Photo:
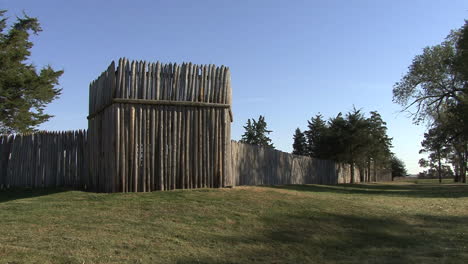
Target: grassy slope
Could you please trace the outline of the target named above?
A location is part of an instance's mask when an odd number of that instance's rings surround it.
[[[389,185],[381,184],[325,186],[317,185],[269,187],[241,187],[229,189],[178,191],[130,194],[99,194],[74,191],[48,191],[40,190],[16,192],[12,191],[0,192],[0,263],[265,263],[468,263],[468,185],[399,183]]]

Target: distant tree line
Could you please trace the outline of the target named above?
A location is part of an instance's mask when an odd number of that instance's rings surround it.
[[[364,182],[372,181],[372,175],[375,176],[377,168],[388,169],[393,169],[392,162],[398,161],[399,170],[392,173],[395,176],[405,176],[407,172],[402,161],[395,158],[390,150],[392,146],[392,139],[388,137],[386,124],[379,113],[375,111],[370,112],[370,116],[366,117],[362,111],[354,108],[353,110],[344,115],[340,113],[333,118],[326,120],[319,113],[308,122],[307,130],[303,132],[297,128],[293,137],[293,154],[309,156],[313,158],[331,160],[346,163],[351,165],[351,183],[355,183],[357,175],[354,175],[354,168],[358,167],[360,180]]]
[[[424,174],[429,175],[437,175],[441,183],[442,176],[453,175],[456,182],[466,182],[467,174],[468,144],[468,21],[465,21],[464,26],[457,30],[452,31],[441,44],[424,48],[423,52],[415,57],[407,72],[400,81],[393,86],[393,101],[403,106],[403,111],[408,111],[412,116],[415,124],[425,123],[429,126],[421,144],[422,148],[420,152],[428,155],[428,159],[419,160],[419,165],[427,169]],[[449,165],[453,166],[454,172]]]

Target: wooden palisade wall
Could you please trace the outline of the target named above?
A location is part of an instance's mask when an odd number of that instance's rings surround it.
[[[230,125],[232,121],[230,72],[227,67],[210,65],[146,63],[120,59],[117,66],[113,63],[90,85],[88,131],[44,132],[26,135],[0,136],[0,187],[68,187],[103,192],[143,192],[147,191],[242,185],[310,184],[327,184],[350,183],[350,166],[329,161],[294,155],[271,149],[231,142]],[[375,182],[391,180],[391,174],[379,172],[374,177]],[[359,183],[359,172],[355,171],[355,181]]]
[[[351,166],[347,164],[338,163],[328,160],[320,160],[305,156],[300,156],[280,151],[270,148],[251,145],[232,141],[231,151],[232,161],[232,174],[236,185],[267,185],[290,184],[328,184],[349,183],[351,175]],[[391,174],[385,171],[378,170],[374,181],[391,181]],[[359,175],[359,170],[355,168],[355,183],[360,182]]]
[[[91,189],[106,192],[142,192],[160,190],[208,187],[220,187],[232,185],[230,173],[230,124],[232,120],[230,74],[229,69],[223,66],[219,67],[212,65],[195,65],[187,62],[180,65],[129,61],[121,58],[116,68],[113,62],[106,71],[90,85],[89,124],[89,145]]]
[[[32,134],[19,135],[6,135],[0,136],[0,188],[19,187],[62,187],[85,188],[85,186],[88,174],[86,149],[87,147],[87,132],[83,130],[77,131],[55,132],[40,132]]]

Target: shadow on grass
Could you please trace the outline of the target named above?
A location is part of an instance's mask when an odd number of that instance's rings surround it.
[[[195,259],[186,258],[180,260],[176,263],[467,263],[468,255],[463,247],[468,241],[464,236],[457,237],[453,233],[447,232],[447,228],[457,224],[460,229],[468,229],[468,220],[464,217],[449,216],[443,217],[436,217],[429,215],[415,215],[413,220],[420,224],[411,224],[405,221],[379,217],[326,214],[313,215],[309,212],[297,213],[277,214],[261,219],[269,229],[255,233],[248,233],[238,237],[226,236],[221,234],[213,236],[212,241],[221,245],[230,247],[230,252],[222,256],[200,256]]]
[[[64,192],[69,191],[68,189],[58,188],[33,188],[35,189],[27,188],[13,188],[5,190],[0,190],[0,203],[21,199],[31,198],[49,195]]]
[[[444,184],[440,185],[436,184],[400,184],[396,185],[390,184],[340,184],[338,185],[292,185],[270,186],[264,186],[267,188],[291,190],[303,192],[323,192],[341,194],[381,195],[392,196],[401,196],[411,198],[457,198],[468,197],[468,185],[462,184],[450,184],[452,185]]]

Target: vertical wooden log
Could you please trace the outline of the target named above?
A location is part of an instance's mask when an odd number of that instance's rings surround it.
[[[200,87],[200,74],[199,76],[200,69],[200,65],[194,65],[194,89],[193,100],[191,100],[197,102],[199,101]]]
[[[223,169],[222,164],[222,128],[221,121],[220,108],[216,108],[218,109],[215,109],[216,117],[216,126],[215,124],[216,133],[217,145],[215,150],[217,161],[216,160],[217,168],[216,174],[217,176],[217,188],[222,187],[222,173]]]
[[[28,182],[26,172],[27,174],[27,165],[28,167],[27,160],[27,155],[29,151],[28,138],[28,134],[24,134],[23,137],[22,142],[22,146],[21,161],[20,159],[21,165],[20,176],[22,181],[21,186],[26,187],[28,187]],[[47,166],[48,164],[49,166],[49,159],[47,162]],[[50,170],[50,168],[48,165],[48,168],[46,169]]]
[[[129,94],[129,98],[134,99],[136,99],[137,98],[136,93],[136,68],[137,66],[135,61],[132,61],[129,75],[130,81]]]
[[[127,141],[128,133],[128,119],[126,118],[128,113],[126,106],[127,105],[121,104],[116,105],[120,110],[120,137],[118,138],[120,142],[120,149],[119,153],[120,157],[120,161],[119,165],[120,169],[120,184],[121,186],[120,191],[127,192],[126,186],[127,186],[127,158],[126,152],[128,140]]]
[[[174,63],[173,76],[173,81],[172,86],[173,92],[173,96],[172,100],[174,100],[179,101],[181,92],[180,89],[181,88],[180,81],[180,72],[181,68],[179,65],[175,64]]]
[[[164,177],[165,171],[164,172],[165,166],[165,154],[164,156],[165,150],[165,137],[165,128],[164,124],[165,120],[165,107],[161,105],[159,113],[159,133],[158,137],[159,141],[158,156],[159,164],[160,190],[165,190],[166,182]]]
[[[68,177],[68,182],[67,187],[73,187],[73,169],[72,171],[73,165],[73,132],[71,131],[67,131],[67,165],[68,171],[67,169]],[[105,100],[105,98],[106,94],[103,94]],[[48,149],[44,148],[45,151],[48,151],[46,150]],[[48,155],[45,155],[45,159],[47,156]],[[103,82],[105,81],[103,78]],[[104,92],[106,92],[105,89]],[[44,141],[47,142],[47,141],[48,140]]]
[[[121,57],[118,62],[118,66],[117,67],[115,81],[116,79],[115,88],[115,93],[113,97],[116,98],[122,98],[123,80],[123,60]]]
[[[156,106],[152,106],[150,109],[151,117],[151,125],[150,140],[149,138],[151,149],[150,164],[150,176],[151,174],[150,183],[150,191],[152,191],[156,190],[155,186],[157,181],[156,180],[156,152],[155,154],[156,149],[156,145],[157,125],[157,117]]]
[[[140,89],[142,94],[141,95],[141,99],[147,99],[148,92],[147,85],[148,87],[147,70],[146,71],[147,66],[146,61],[145,61],[142,63],[140,75],[141,77],[141,85]]]
[[[141,106],[136,106],[135,108],[137,109],[136,116],[136,124],[135,133],[136,139],[135,158],[136,156],[135,163],[135,173],[136,177],[134,182],[135,184],[135,192],[141,192],[142,190],[142,171],[141,173],[142,165],[141,167],[142,159],[141,155],[142,153],[142,120],[142,110]]]
[[[75,189],[80,189],[81,187],[81,179],[82,175],[81,164],[81,160],[82,156],[81,151],[81,129],[75,131],[75,138],[76,158],[76,182]],[[52,154],[52,160],[54,157],[54,150]]]
[[[13,182],[13,177],[16,159],[17,139],[16,140],[17,135],[12,135],[11,142],[11,150],[10,157],[8,165],[8,169],[6,183],[7,188],[9,188],[12,186]]]
[[[211,188],[210,167],[211,163],[210,158],[210,139],[209,130],[210,126],[209,113],[210,112],[208,108],[204,108],[203,110],[202,108],[202,118],[203,142],[204,142],[202,146],[203,148],[203,165],[204,183],[204,187],[207,188]]]
[[[211,99],[212,91],[212,65],[209,65],[204,68],[204,69],[206,72],[206,81],[207,85],[206,98],[206,102],[212,102],[212,97]]]
[[[130,178],[128,183],[129,185],[128,189],[129,193],[134,191],[134,180],[136,176],[135,175],[135,122],[135,108],[132,104],[130,107],[129,138],[129,146],[128,144],[130,158],[129,161],[129,174]]]
[[[197,168],[196,159],[196,144],[195,140],[196,136],[195,123],[195,112],[197,109],[193,107],[189,107],[190,111],[189,112],[189,123],[190,151],[190,188],[197,188],[197,173],[196,166]],[[191,79],[190,90],[191,92],[190,97],[190,101],[196,101],[197,87],[196,88],[198,70],[196,65],[191,65],[191,73],[190,71]]]
[[[171,63],[167,65],[166,69],[166,73],[165,82],[166,80],[165,89],[165,96],[166,100],[173,100],[173,96],[172,83],[173,80],[172,75],[173,74],[172,69],[173,68],[172,63]]]
[[[193,166],[194,182],[193,187],[196,188],[200,188],[201,186],[200,176],[199,169],[200,164],[199,157],[199,144],[200,146],[199,137],[199,122],[198,118],[199,116],[200,108],[195,108],[193,111],[193,117],[192,115],[193,125],[193,131],[192,129],[193,137]]]
[[[192,188],[192,177],[193,177],[191,169],[192,165],[192,144],[190,136],[191,121],[191,117],[192,111],[191,107],[185,107],[185,113],[186,111],[185,120],[185,129],[184,133],[185,143],[185,166],[184,170],[185,176],[186,188]],[[186,92],[186,101],[192,101],[192,94],[193,88],[192,84],[193,74],[193,66],[190,62],[187,66]]]
[[[198,109],[197,112],[197,117],[198,133],[197,131],[198,136],[198,140],[197,144],[198,148],[198,174],[200,179],[198,188],[202,188],[206,186],[206,182],[204,176],[204,165],[205,163],[203,157],[203,146],[204,142],[203,137],[203,118],[202,120],[203,114],[203,109]]]
[[[139,183],[141,187],[140,191],[145,192],[146,192],[146,167],[147,163],[146,158],[146,143],[147,145],[146,138],[146,110],[144,105],[140,105],[140,117],[141,115],[140,124],[140,149],[139,151],[141,156],[139,162],[141,165],[140,173],[141,177]]]
[[[15,178],[16,186],[20,187],[24,185],[23,180],[22,170],[23,166],[21,166],[23,158],[24,148],[24,143],[23,145],[24,137],[21,133],[19,136],[19,140],[18,145],[19,145],[17,159],[17,166]]]
[[[56,145],[57,143],[56,152],[56,159],[57,169],[55,177],[56,179],[55,183],[55,187],[60,187],[62,182],[61,173],[62,169],[61,162],[62,148],[61,143],[62,145],[61,132],[58,132],[56,135]],[[35,143],[35,155],[34,159],[37,160],[37,148],[38,148],[37,143],[37,139],[36,135],[34,139]],[[88,155],[88,153],[85,154]]]
[[[215,188],[219,187],[219,135],[218,128],[219,130],[218,122],[219,124],[217,109],[212,108],[213,124],[212,122],[213,138],[212,136],[213,144],[212,150],[213,156],[213,178],[214,176],[213,185]]]
[[[230,186],[235,186],[236,182],[234,174],[231,160],[233,159],[232,155],[231,146],[232,146],[231,141],[231,122],[233,122],[231,113],[232,101],[232,100],[231,77],[229,68],[226,68],[225,70],[226,98],[226,103],[230,105],[228,109],[226,109],[226,116],[227,114],[226,121],[226,143],[228,144],[227,157],[226,155],[228,166],[229,164],[227,175],[228,179],[230,179]]]
[[[114,132],[115,130],[114,140],[113,144],[115,145],[115,151],[114,155],[115,163],[114,165],[115,169],[114,180],[112,192],[116,192],[121,190],[121,164],[120,166],[121,160],[120,161],[121,156],[120,139],[121,135],[120,131],[120,108],[119,104],[115,104],[113,107],[114,111]]]
[[[30,138],[30,134],[26,134],[24,140],[25,138],[25,150],[23,164],[24,167],[23,172],[25,180],[25,186],[30,187],[31,187],[29,177],[29,168],[30,164],[29,159],[29,155],[31,151],[31,147],[29,139]]]
[[[150,106],[145,106],[146,117],[145,121],[146,125],[146,128],[144,132],[145,140],[145,159],[146,163],[145,170],[145,177],[146,181],[145,184],[145,191],[147,192],[151,191],[151,176],[152,178],[151,171],[151,143],[150,139],[151,133],[151,125],[152,121],[151,117]]]
[[[184,155],[185,163],[184,162],[185,167],[184,170],[186,175],[185,178],[186,184],[186,188],[190,188],[189,189],[193,188],[192,183],[192,179],[193,175],[191,170],[192,166],[192,147],[193,143],[191,138],[190,135],[190,131],[192,123],[191,121],[192,109],[191,107],[185,107],[185,113],[186,111],[185,120],[184,136],[185,146],[185,151]],[[188,90],[190,94],[190,92],[191,88],[189,86]]]
[[[176,107],[172,105],[170,112],[169,111],[170,119],[169,117],[170,129],[170,153],[169,151],[170,159],[170,169],[171,185],[171,189],[176,189],[176,155],[175,155],[177,147],[176,141],[177,141],[176,137],[175,132],[177,129],[176,124],[177,116]]]
[[[152,100],[154,100],[154,83],[155,65],[154,63],[150,63],[148,66],[148,90],[147,99]]]
[[[183,188],[183,182],[182,177],[183,173],[180,166],[181,164],[180,150],[181,146],[181,134],[180,130],[181,126],[181,108],[178,106],[174,106],[174,114],[173,119],[174,129],[173,162],[173,176],[175,184],[174,183],[174,188]],[[181,79],[180,75],[181,71],[181,67],[178,65],[174,65],[173,86],[173,94],[174,92],[173,100],[180,100],[181,92]]]
[[[186,118],[187,113],[186,108],[182,107],[179,111],[179,117],[180,123],[179,130],[178,139],[180,143],[180,147],[178,151],[178,156],[179,160],[178,169],[180,173],[180,188],[184,189],[188,187],[186,185],[187,181],[187,175],[185,165],[186,167],[186,158],[185,154],[187,151],[187,143],[185,137],[185,130],[187,125]]]
[[[223,108],[219,109],[220,119],[221,120],[219,125],[220,127],[220,160],[221,168],[220,172],[221,176],[221,181],[220,185],[221,187],[225,187],[227,182],[227,163],[226,159],[227,155],[227,148],[226,127],[226,120],[225,109]]]
[[[70,131],[68,131],[67,134],[67,177],[68,184],[67,182],[67,187],[72,187],[73,185],[73,177],[72,172],[73,174],[72,168],[73,164],[72,163],[72,159],[73,155],[72,150],[73,133]]]
[[[212,138],[212,124],[213,118],[211,112],[212,114],[212,109],[207,107],[206,112],[205,125],[205,129],[207,136],[206,140],[207,146],[206,145],[207,157],[206,165],[207,167],[208,187],[213,189],[213,156],[212,147],[214,142]]]
[[[15,185],[19,187],[23,186],[22,171],[23,166],[22,165],[22,161],[23,157],[22,156],[24,151],[23,136],[21,133],[18,137],[18,143],[17,158],[17,162],[15,178]]]
[[[51,177],[53,177],[52,185],[55,187],[58,187],[59,179],[58,181],[59,167],[59,135],[58,131],[53,133],[54,137],[54,149],[52,159],[53,159],[54,167],[54,171],[51,175]],[[87,154],[83,153],[80,155],[83,156]]]
[[[161,100],[161,81],[162,83],[161,76],[161,66],[160,62],[157,62],[156,65],[156,69],[155,76],[156,80],[155,87],[155,100]]]
[[[144,106],[145,116],[146,116],[144,121],[145,123],[145,128],[144,132],[145,142],[144,146],[145,148],[145,157],[144,155],[145,161],[145,191],[148,192],[150,191],[151,181],[151,173],[150,175],[151,167],[151,148],[150,144],[151,144],[150,140],[151,130],[151,113],[149,110],[150,106],[146,105]]]
[[[218,103],[219,101],[219,92],[220,88],[219,75],[220,70],[219,67],[214,66],[213,69],[214,67],[213,78],[214,76],[213,83],[214,81],[213,87],[214,85],[213,94],[213,102]]]
[[[5,188],[9,188],[9,182],[10,184],[9,178],[11,174],[11,169],[12,163],[11,158],[13,154],[13,145],[15,136],[14,135],[10,135],[9,137],[8,135],[8,150],[7,154],[8,156],[6,159],[6,163],[4,171],[5,171],[4,186]]]
[[[163,140],[164,140],[164,174],[166,191],[171,189],[170,172],[170,158],[169,154],[170,150],[170,144],[171,140],[170,135],[171,128],[169,120],[170,120],[170,107],[168,106],[169,107],[165,107],[164,119],[164,132],[165,136]]]

